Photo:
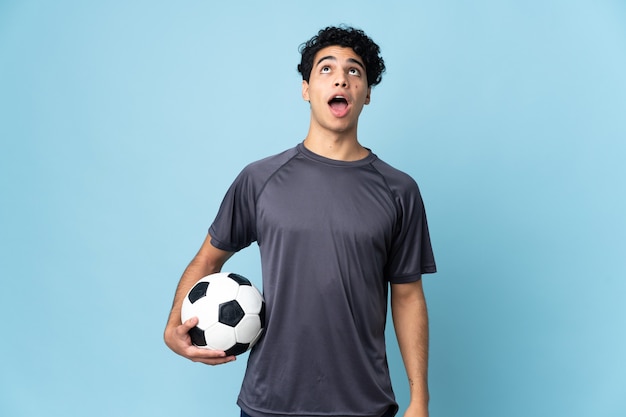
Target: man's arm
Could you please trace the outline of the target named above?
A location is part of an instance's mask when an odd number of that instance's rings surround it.
[[[427,417],[429,397],[428,386],[428,317],[426,303],[421,279],[415,282],[391,285],[391,304],[394,326],[410,387],[410,403],[404,417]]]
[[[184,272],[177,287],[172,307],[164,333],[164,339],[167,346],[176,353],[190,360],[211,365],[221,364],[235,360],[234,356],[227,357],[224,352],[198,348],[193,345],[188,333],[198,322],[198,318],[192,318],[181,324],[181,310],[183,299],[191,287],[200,279],[212,273],[220,272],[223,265],[234,254],[215,248],[210,242],[211,237],[208,235],[199,251],[190,263]]]

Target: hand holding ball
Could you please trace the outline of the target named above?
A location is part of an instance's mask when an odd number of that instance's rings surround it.
[[[183,301],[181,313],[183,323],[193,317],[198,317],[199,321],[197,325],[189,331],[192,343],[201,348],[226,351],[227,356],[242,354],[251,348],[260,338],[264,329],[265,304],[262,296],[249,280],[238,274],[228,272],[211,274],[199,280],[190,290]]]

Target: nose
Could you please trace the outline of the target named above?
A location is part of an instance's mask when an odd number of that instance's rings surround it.
[[[346,76],[343,73],[339,75],[335,81],[335,86],[337,87],[341,87],[346,88],[348,85]]]

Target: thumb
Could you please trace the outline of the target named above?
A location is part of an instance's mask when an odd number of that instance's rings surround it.
[[[185,321],[181,326],[181,330],[186,333],[187,332],[198,324],[199,320],[197,317],[193,317]]]

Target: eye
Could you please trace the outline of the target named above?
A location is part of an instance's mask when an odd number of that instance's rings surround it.
[[[356,68],[352,68],[349,70],[349,74],[351,75],[360,76],[361,74],[360,70]]]
[[[320,72],[323,73],[329,73],[331,69],[330,68],[329,66],[325,66],[321,68]]]

